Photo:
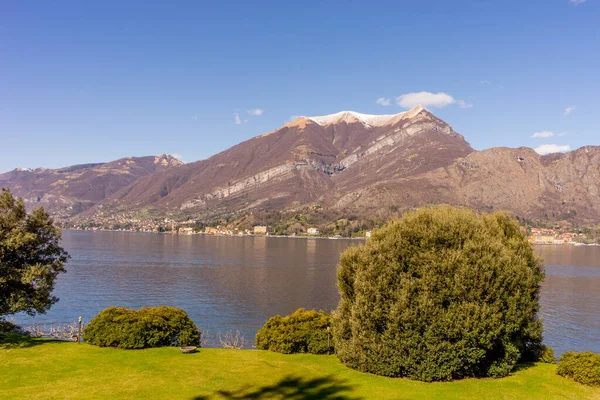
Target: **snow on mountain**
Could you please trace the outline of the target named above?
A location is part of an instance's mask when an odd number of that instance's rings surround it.
[[[399,120],[411,118],[415,116],[424,109],[419,105],[410,110],[396,114],[386,115],[380,115],[364,114],[352,111],[343,111],[336,113],[322,116],[306,117],[308,119],[322,126],[325,126],[342,122],[350,123],[355,122],[359,122],[367,126],[382,126],[399,121]]]

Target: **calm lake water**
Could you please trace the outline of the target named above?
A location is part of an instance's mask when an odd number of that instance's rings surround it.
[[[63,233],[64,245],[73,257],[66,266],[68,271],[59,278],[55,292],[60,299],[47,314],[32,318],[21,316],[16,321],[22,324],[71,322],[82,316],[87,322],[104,308],[114,305],[136,307],[167,304],[185,309],[197,324],[213,336],[217,331],[240,330],[251,343],[256,332],[269,316],[289,313],[300,307],[331,311],[337,306],[336,267],[340,253],[349,246],[362,243],[354,240],[304,239],[252,237],[185,236],[119,232],[84,232],[68,231]],[[539,246],[535,249],[544,257],[546,270],[541,299],[546,342],[560,354],[568,350],[591,350],[600,353],[600,247],[576,246]]]

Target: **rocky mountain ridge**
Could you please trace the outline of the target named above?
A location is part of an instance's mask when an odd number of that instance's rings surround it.
[[[167,154],[158,156],[138,157],[129,157],[105,163],[94,163],[75,165],[58,169],[38,168],[34,169],[26,168],[18,168],[14,170],[0,175],[0,187],[9,187],[15,195],[23,198],[26,204],[30,208],[42,205],[53,214],[57,216],[70,216],[78,214],[110,196],[141,177],[176,166],[182,165],[182,162]]]
[[[53,212],[62,212],[68,215],[80,214],[88,217],[138,213],[142,210],[146,216],[205,219],[248,213],[254,210],[274,210],[316,206],[361,215],[376,215],[390,208],[402,210],[434,203],[448,203],[483,210],[505,210],[520,217],[552,220],[569,219],[583,223],[600,223],[600,147],[588,146],[571,152],[541,156],[528,148],[495,148],[476,152],[463,137],[429,111],[419,106],[399,114],[378,116],[347,111],[319,117],[300,117],[273,131],[247,140],[207,159],[188,164],[166,161],[167,165],[155,168],[142,168],[136,173],[111,172],[109,180],[94,181],[86,178],[87,190],[68,191],[82,179],[71,175],[68,185],[56,177],[66,171],[52,170],[51,177],[41,178],[47,172],[37,171],[38,178],[49,184],[40,196],[39,184],[33,186],[16,175],[35,173],[31,171],[16,171],[0,175],[0,186],[8,185],[27,201],[48,204]],[[91,164],[83,166],[74,166],[75,170],[99,172],[108,168],[107,164]],[[123,174],[127,179],[115,179]]]

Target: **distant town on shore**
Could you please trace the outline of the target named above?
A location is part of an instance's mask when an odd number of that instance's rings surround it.
[[[68,230],[139,232],[172,234],[183,235],[236,236],[302,237],[343,238],[367,239],[371,236],[372,230],[360,230],[348,236],[337,233],[323,232],[318,227],[310,226],[301,229],[297,232],[286,234],[278,232],[266,225],[256,225],[246,228],[233,227],[229,224],[214,223],[210,225],[205,225],[198,221],[190,220],[183,223],[168,219],[143,221],[132,218],[121,217],[117,223],[113,219],[75,222],[71,221],[59,221],[59,225]],[[586,229],[575,230],[564,228],[541,228],[524,226],[523,228],[526,232],[530,243],[538,245],[600,245],[596,232]]]

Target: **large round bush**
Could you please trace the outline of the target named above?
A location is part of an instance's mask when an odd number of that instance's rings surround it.
[[[201,337],[198,329],[183,309],[165,306],[159,307],[145,307],[139,310],[129,309],[122,307],[110,307],[100,312],[89,324],[85,329],[83,337],[86,342],[103,347],[115,347],[125,349],[136,349],[177,345],[182,346],[194,345],[199,347]]]
[[[505,377],[519,360],[532,358],[540,354],[543,327],[537,317],[539,288],[544,276],[541,265],[516,221],[501,213],[479,215],[470,210],[441,206],[407,213],[401,220],[393,220],[379,230],[362,246],[350,248],[343,253],[338,271],[338,285],[341,297],[338,308],[334,314],[334,341],[339,359],[350,367],[379,375],[411,378],[426,381],[441,381],[470,377]]]
[[[305,310],[301,308],[290,315],[283,317],[279,315],[270,318],[258,332],[256,336],[256,346],[260,349],[273,351],[287,354],[294,353],[303,353],[322,354],[333,352],[333,343],[330,337],[331,316],[323,311]]]

